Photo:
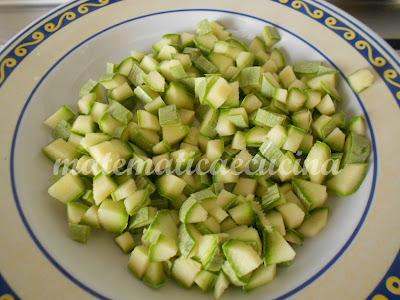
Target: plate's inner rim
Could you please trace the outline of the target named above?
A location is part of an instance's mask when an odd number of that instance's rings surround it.
[[[20,124],[23,118],[24,113],[36,91],[44,80],[58,64],[62,62],[68,55],[87,42],[99,35],[114,28],[136,20],[161,14],[174,13],[182,13],[192,11],[203,11],[220,12],[230,14],[238,15],[254,19],[277,27],[285,31],[311,47],[320,54],[332,65],[339,70],[341,76],[345,81],[347,85],[349,84],[342,70],[325,54],[313,45],[303,38],[282,26],[258,17],[233,11],[213,9],[183,9],[179,10],[173,10],[163,11],[128,19],[112,25],[98,32],[72,48],[57,61],[46,73],[40,80],[30,95],[22,110],[14,133],[10,164],[12,185],[15,200],[18,210],[26,228],[37,245],[48,259],[68,278],[83,289],[101,299],[109,299],[98,293],[75,278],[53,258],[43,246],[34,234],[27,221],[20,203],[18,197],[14,174],[14,152]],[[315,280],[333,265],[342,255],[352,242],[364,223],[374,197],[378,164],[377,146],[373,127],[366,109],[358,95],[353,93],[362,109],[369,127],[373,149],[373,178],[369,198],[367,202],[362,216],[354,231],[348,240],[334,257],[319,271],[297,287],[278,297],[277,299],[284,299],[298,292]]]

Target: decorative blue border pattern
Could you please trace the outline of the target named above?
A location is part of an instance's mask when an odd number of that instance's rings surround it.
[[[34,24],[13,40],[17,41],[29,31],[29,35],[25,36],[13,47],[6,46],[0,55],[8,52],[0,62],[0,87],[23,59],[28,55],[41,43],[54,33],[66,26],[75,20],[90,12],[122,0],[89,0],[71,7],[64,12],[63,9],[78,1],[69,3],[53,12],[48,16],[54,15],[53,18],[39,26],[43,19]],[[381,53],[373,46],[365,40],[359,32],[356,32],[341,21],[337,19],[327,12],[303,1],[295,0],[271,0],[295,9],[304,14],[311,17],[332,30],[346,40],[364,57],[368,60],[387,85],[399,105],[400,105],[400,76],[395,70],[393,65],[383,57]],[[356,229],[353,233],[349,240],[335,257],[319,272],[300,286],[281,297],[287,297],[294,294],[317,278],[333,264],[347,248],[356,235],[365,219],[373,197],[375,186],[377,163],[377,152],[372,127],[365,108],[357,95],[357,98],[366,116],[371,132],[374,148],[374,181],[366,209]],[[94,296],[105,300],[106,298],[86,286],[64,270],[48,253],[36,238],[29,226],[24,216],[21,208],[18,202],[13,175],[13,167],[11,158],[11,170],[13,186],[13,190],[17,205],[19,211],[26,227],[37,245],[49,260],[66,276],[79,286]],[[13,158],[16,137],[23,114],[30,99],[28,99],[19,118],[13,141],[11,156]],[[72,49],[53,66],[40,81],[38,85],[62,59],[76,48]],[[234,12],[219,10],[219,11],[241,15],[265,21],[256,17]],[[127,22],[127,21],[114,25],[106,30]],[[93,36],[77,46],[77,47],[94,37]],[[165,13],[169,12],[160,12],[151,15]],[[147,16],[142,16],[128,21],[141,18]],[[37,86],[30,97],[31,98],[38,86]],[[398,61],[388,53],[396,62]],[[299,38],[305,42],[303,38],[296,36]],[[3,291],[0,288],[0,296]],[[208,9],[198,9],[205,11]]]
[[[20,299],[16,294],[11,288],[2,275],[0,273],[0,300],[18,300]]]
[[[391,266],[380,283],[377,286],[373,292],[368,296],[367,300],[383,300],[396,299],[400,299],[400,252],[398,252]]]
[[[123,0],[89,0],[74,6],[61,14],[57,14],[52,19],[37,27],[28,35],[23,38],[19,43],[14,46],[0,62],[0,87],[24,58],[29,54],[39,45],[48,38],[58,31],[72,22],[91,12],[108,5],[118,2]],[[4,52],[1,50],[0,55]],[[31,26],[34,27],[36,24]],[[66,4],[70,5],[71,3]]]
[[[296,0],[271,0],[275,2],[286,5],[286,6],[296,10],[312,18],[324,26],[330,29],[345,40],[359,52],[362,56],[368,60],[371,65],[381,77],[395,98],[399,107],[400,105],[400,74],[397,72],[392,64],[384,58],[380,51],[365,39],[362,35],[351,28],[346,24],[331,14],[326,10],[322,10],[314,5],[304,1]],[[320,2],[320,5],[327,7],[327,6]],[[397,60],[393,57],[394,60]]]

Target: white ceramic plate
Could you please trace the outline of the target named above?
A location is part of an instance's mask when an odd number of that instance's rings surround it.
[[[170,282],[160,290],[152,290],[133,278],[126,269],[127,259],[112,242],[110,235],[95,233],[86,246],[69,241],[65,219],[65,207],[46,194],[51,166],[40,152],[41,147],[51,140],[50,133],[41,122],[63,103],[75,104],[80,86],[90,78],[98,78],[104,71],[106,61],[117,61],[127,55],[132,48],[146,50],[166,32],[191,31],[202,18],[216,19],[241,38],[249,40],[267,24],[277,25],[282,36],[281,46],[287,49],[291,61],[309,59],[326,61],[339,69],[343,78],[340,89],[346,100],[342,108],[350,114],[363,114],[368,122],[370,138],[373,144],[369,173],[360,190],[349,198],[341,199],[332,197],[328,203],[331,208],[328,226],[319,236],[308,241],[298,250],[296,260],[289,268],[280,268],[277,277],[272,283],[245,296],[238,290],[231,290],[225,298],[268,299],[294,297],[302,299],[356,299],[375,296],[391,298],[399,294],[399,260],[393,262],[398,252],[400,240],[398,214],[400,209],[398,175],[400,145],[399,141],[400,65],[399,58],[389,46],[366,27],[343,12],[324,2],[287,0],[271,1],[256,0],[251,2],[237,1],[117,1],[101,0],[97,1],[74,1],[53,11],[27,28],[6,45],[0,55],[0,90],[1,108],[0,129],[2,162],[1,167],[0,237],[1,243],[0,262],[1,278],[0,293],[25,299],[83,299],[92,297],[120,299],[183,299],[187,297],[204,298],[210,297],[194,290],[187,291]],[[359,96],[353,94],[343,75],[365,67],[372,69],[377,79],[375,84]]]

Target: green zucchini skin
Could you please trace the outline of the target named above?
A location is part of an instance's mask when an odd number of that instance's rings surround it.
[[[135,277],[154,289],[162,288],[169,276],[186,289],[196,285],[204,292],[213,291],[215,299],[219,299],[231,284],[248,292],[271,282],[277,275],[278,266],[289,266],[294,261],[297,247],[323,231],[329,222],[328,193],[343,197],[357,192],[367,176],[372,148],[365,119],[361,116],[347,117],[338,104],[343,98],[338,89],[339,72],[320,61],[301,61],[291,64],[281,44],[280,29],[267,25],[249,44],[236,38],[218,21],[202,20],[194,32],[166,33],[146,52],[134,50],[118,63],[107,62],[104,75],[97,80],[88,80],[80,89],[76,108],[65,105],[60,107],[43,122],[54,139],[42,148],[42,153],[59,168],[52,177],[48,195],[66,205],[68,232],[70,239],[83,244],[88,242],[95,229],[109,232],[122,253],[129,254],[128,269]],[[368,70],[361,68],[347,77],[354,92],[361,93],[373,83],[374,75]]]

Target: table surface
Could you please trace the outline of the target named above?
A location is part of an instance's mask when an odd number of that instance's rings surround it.
[[[330,2],[340,7],[366,24],[384,38],[400,53],[400,0],[330,0]],[[0,47],[19,31],[34,20],[40,17],[58,5],[67,2],[66,0],[0,0]]]

